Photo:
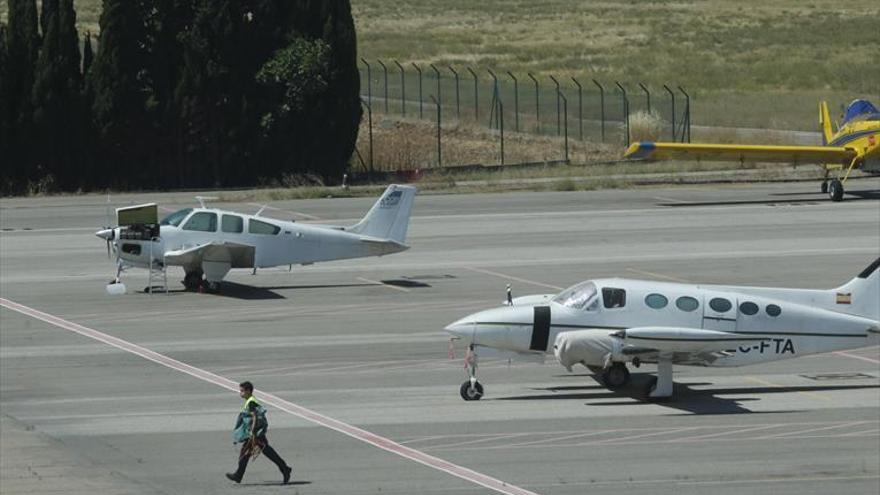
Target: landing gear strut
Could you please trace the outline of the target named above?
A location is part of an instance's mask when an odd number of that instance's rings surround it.
[[[474,345],[469,345],[465,361],[469,378],[460,385],[460,394],[463,400],[468,401],[472,401],[481,399],[484,393],[484,389],[481,383],[477,381],[476,377],[477,363],[477,356],[474,350]]]

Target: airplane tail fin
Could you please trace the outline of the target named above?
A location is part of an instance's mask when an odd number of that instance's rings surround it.
[[[346,230],[354,233],[380,239],[391,240],[401,244],[405,243],[410,216],[417,188],[410,186],[393,184],[388,187],[362,220]]]
[[[820,104],[820,120],[819,122],[823,137],[823,145],[828,145],[834,133],[827,102],[823,101]]]
[[[863,270],[858,276],[842,286],[832,290],[836,299],[837,308],[842,311],[880,321],[880,257]],[[849,305],[848,309],[842,309]]]

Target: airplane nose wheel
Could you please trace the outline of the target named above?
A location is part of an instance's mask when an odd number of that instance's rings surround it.
[[[469,378],[460,386],[460,396],[466,401],[472,401],[481,399],[484,393],[484,387],[476,380],[477,360],[477,355],[475,352],[474,345],[470,343],[465,359],[465,364]]]
[[[483,387],[481,383],[475,380],[470,380],[463,382],[460,388],[460,396],[466,401],[472,401],[481,399],[484,393]]]

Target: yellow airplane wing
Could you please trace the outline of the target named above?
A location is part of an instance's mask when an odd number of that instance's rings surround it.
[[[837,163],[848,164],[857,154],[855,150],[842,147],[818,146],[743,145],[735,144],[706,144],[649,142],[632,143],[624,154],[624,158],[666,160],[670,159],[708,161],[773,162],[800,164],[807,163]]]

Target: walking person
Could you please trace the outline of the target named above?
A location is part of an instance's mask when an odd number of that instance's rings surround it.
[[[234,432],[234,443],[242,443],[239,457],[238,468],[234,473],[226,473],[227,478],[237,483],[241,482],[250,458],[262,453],[278,467],[282,474],[284,484],[288,484],[293,470],[269,444],[266,435],[268,424],[265,414],[265,408],[259,404],[253,394],[254,387],[251,382],[245,381],[239,384],[239,396],[245,400],[242,410],[238,416]]]

